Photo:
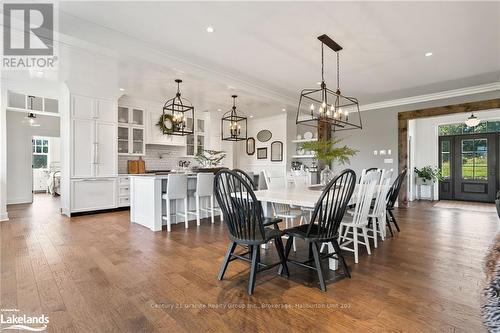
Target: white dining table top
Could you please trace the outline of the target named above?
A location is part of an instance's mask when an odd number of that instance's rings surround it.
[[[254,191],[257,200],[264,202],[269,202],[312,208],[314,208],[321,195],[322,190],[305,187],[299,188],[292,187],[290,188],[285,188],[261,190]],[[356,199],[359,186],[359,184],[356,184],[350,203],[354,203]],[[322,185],[315,185],[320,187]]]

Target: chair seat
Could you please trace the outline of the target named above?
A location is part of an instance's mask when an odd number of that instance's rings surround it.
[[[345,214],[341,222],[341,225],[348,226],[355,226],[362,227],[367,225],[368,223],[368,221],[365,222],[367,223],[359,223],[355,224],[353,221],[353,215],[355,214]]]
[[[311,229],[310,235],[311,236],[307,237],[307,232],[310,225],[311,224],[304,224],[299,226],[298,226],[287,229],[282,232],[285,232],[283,233],[291,236],[300,238],[305,239],[317,239],[318,231],[324,232],[325,230],[326,229],[321,227],[317,224],[312,224]],[[338,236],[335,236],[331,238],[334,238]],[[317,230],[320,229],[322,230]]]
[[[254,240],[237,239],[230,236],[231,239],[236,242],[240,244],[254,245],[258,245],[265,244],[271,240],[277,237],[281,237],[283,235],[283,231],[277,229],[266,227],[264,229],[264,239],[260,238],[260,232],[257,232]]]

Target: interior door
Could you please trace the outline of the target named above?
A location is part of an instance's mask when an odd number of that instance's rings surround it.
[[[454,198],[460,200],[494,202],[497,172],[496,169],[496,134],[470,134],[466,135],[455,136],[454,141],[454,170],[455,170],[453,178],[454,186]]]
[[[439,199],[446,200],[453,200],[453,192],[454,186],[453,180],[454,172],[453,168],[452,159],[454,155],[454,137],[444,136],[439,138],[439,167],[443,176],[443,180],[439,181]]]

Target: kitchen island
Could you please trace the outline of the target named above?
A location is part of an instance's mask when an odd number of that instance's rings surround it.
[[[152,174],[130,175],[130,218],[132,223],[136,223],[144,226],[153,231],[161,231],[164,222],[162,218],[166,213],[166,206],[165,202],[162,198],[162,194],[166,193],[166,189],[168,174]],[[188,173],[188,210],[194,213],[196,204],[194,194],[196,190],[196,173]],[[177,215],[175,211],[184,211],[183,200],[178,200],[172,206],[171,218],[172,224],[180,223],[184,223],[184,218]],[[200,198],[200,203],[201,207],[207,207],[210,198]],[[196,220],[196,214],[188,214],[189,221]],[[200,211],[201,219],[209,216],[207,212]],[[218,214],[217,209],[214,214]]]

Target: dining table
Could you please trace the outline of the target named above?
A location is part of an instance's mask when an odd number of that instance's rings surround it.
[[[257,200],[262,203],[263,212],[265,217],[272,217],[272,212],[271,205],[272,203],[289,205],[293,207],[302,208],[314,208],[320,197],[323,191],[324,186],[319,184],[306,187],[297,187],[289,186],[278,188],[274,188],[262,190],[257,190],[254,192]],[[359,190],[359,184],[357,184],[349,201],[349,205],[356,203],[358,190]],[[332,270],[338,270],[338,261],[334,258],[329,258],[329,268]],[[329,253],[334,252],[333,246],[328,242],[328,249]],[[379,189],[377,184],[376,193]]]

